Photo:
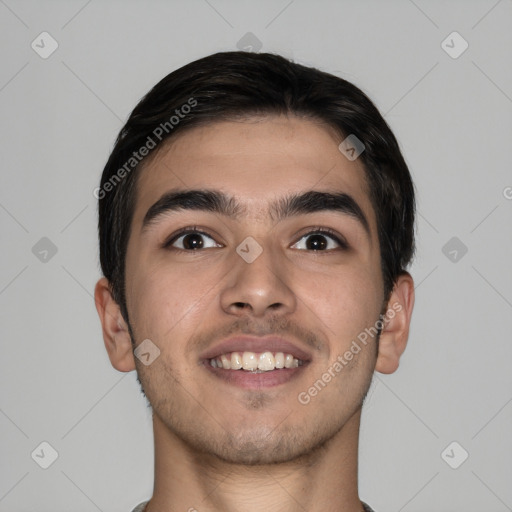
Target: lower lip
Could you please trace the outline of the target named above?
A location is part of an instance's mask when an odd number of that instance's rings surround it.
[[[228,383],[244,389],[259,389],[277,386],[288,382],[294,379],[304,371],[308,363],[305,363],[301,366],[293,368],[286,368],[273,370],[260,373],[253,373],[249,371],[241,370],[228,370],[211,366],[210,362],[205,360],[204,365],[212,374]]]

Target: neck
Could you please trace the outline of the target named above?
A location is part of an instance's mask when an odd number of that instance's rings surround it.
[[[239,465],[225,462],[210,454],[196,452],[169,430],[157,415],[153,415],[155,450],[155,475],[154,494],[145,511],[176,510],[194,512],[234,512],[241,511],[290,512],[304,509],[310,512],[360,512],[364,509],[358,497],[357,484],[357,460],[360,414],[360,408],[335,436],[315,450],[289,462],[270,465]]]

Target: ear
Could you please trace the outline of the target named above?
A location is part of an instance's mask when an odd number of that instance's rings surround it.
[[[104,342],[109,358],[113,367],[122,372],[128,372],[135,369],[135,363],[131,339],[128,327],[122,315],[120,307],[113,298],[109,282],[106,278],[101,278],[97,283],[95,289],[95,303],[102,326]]]
[[[412,278],[409,273],[403,272],[397,279],[387,304],[387,309],[384,315],[384,325],[379,340],[378,353],[375,370],[381,373],[388,374],[395,372],[399,365],[400,357],[405,350],[408,338],[410,324],[414,303],[414,283]]]

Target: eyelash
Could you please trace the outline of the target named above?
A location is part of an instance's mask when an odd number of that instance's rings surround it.
[[[311,230],[307,232],[300,236],[296,243],[304,237],[309,236],[316,234],[320,234],[323,235],[328,236],[334,240],[335,242],[339,244],[341,249],[346,250],[350,249],[347,242],[346,242],[345,238],[338,234],[334,231],[328,228],[316,227]]]
[[[213,239],[213,237],[207,233],[203,231],[197,226],[189,226],[191,227],[186,227],[179,230],[175,233],[169,237],[169,239],[164,242],[163,247],[168,248],[181,237],[188,234],[198,234],[206,236]],[[185,250],[177,248],[172,248],[177,251],[194,252],[190,250]]]
[[[189,226],[181,229],[175,233],[163,243],[163,248],[171,248],[176,251],[187,252],[195,252],[194,250],[171,247],[173,243],[183,236],[190,234],[196,234],[203,235],[209,238],[214,239],[213,237],[196,226]],[[341,250],[348,250],[349,246],[345,239],[329,228],[315,227],[300,236],[292,245],[294,245],[299,242],[302,238],[318,234],[327,236],[333,239],[339,245]],[[326,251],[317,251],[320,252],[328,252]]]

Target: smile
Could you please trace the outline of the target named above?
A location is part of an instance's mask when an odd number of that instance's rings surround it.
[[[209,359],[210,366],[227,370],[242,370],[257,373],[261,373],[271,371],[276,369],[295,368],[303,365],[304,361],[295,357],[291,354],[286,354],[282,352],[278,352],[274,353],[270,351],[258,353],[250,351],[236,352],[223,354],[215,358]]]

